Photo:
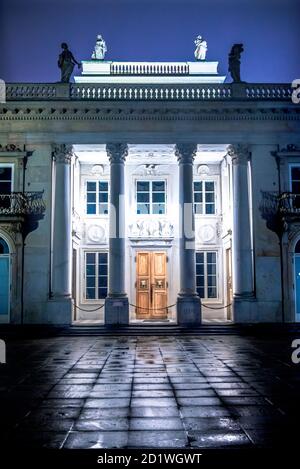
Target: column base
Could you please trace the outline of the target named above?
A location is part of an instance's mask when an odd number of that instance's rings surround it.
[[[197,295],[193,296],[178,296],[177,301],[177,321],[178,325],[188,326],[199,325],[201,324],[201,302],[199,297]]]
[[[128,297],[113,298],[107,297],[105,301],[105,305],[104,320],[105,325],[129,325],[129,304]]]
[[[257,322],[258,315],[257,314],[257,305],[256,298],[252,295],[240,295],[233,298],[233,319],[235,323],[250,323]]]
[[[50,324],[61,324],[61,325],[65,324],[70,325],[72,322],[73,304],[73,300],[70,298],[56,297],[52,297],[54,298],[49,299],[47,303],[47,323]]]

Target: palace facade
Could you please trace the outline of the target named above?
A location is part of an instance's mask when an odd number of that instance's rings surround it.
[[[6,84],[6,102],[0,105],[0,323],[72,324],[92,323],[119,324],[157,322],[190,325],[213,321],[221,323],[296,322],[300,319],[300,106],[292,102],[292,90],[290,84],[225,84],[225,77],[218,75],[218,62],[153,63],[93,61],[83,61],[82,74],[71,84]]]

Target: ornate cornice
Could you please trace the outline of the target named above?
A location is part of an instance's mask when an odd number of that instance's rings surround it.
[[[52,158],[56,163],[57,164],[70,164],[73,156],[73,152],[72,147],[71,145],[61,144],[54,144],[52,148]]]
[[[189,107],[183,106],[173,107],[174,103],[170,103],[170,107],[165,103],[149,103],[144,107],[130,103],[118,106],[109,106],[105,105],[97,106],[92,102],[86,107],[70,105],[63,107],[58,103],[51,103],[52,105],[37,107],[28,102],[28,106],[21,105],[17,107],[10,105],[6,105],[0,106],[0,121],[86,121],[90,120],[97,121],[133,121],[141,119],[155,121],[258,121],[300,121],[300,108],[295,106],[261,107],[239,107],[236,103],[236,107],[228,106],[227,103],[219,103],[219,107],[211,107],[212,103],[197,103]]]
[[[175,156],[176,156],[179,163],[179,164],[188,163],[188,164],[192,164],[196,155],[197,149],[197,144],[189,143],[178,143],[180,144],[176,144],[175,151]]]
[[[107,153],[110,163],[124,163],[126,158],[128,154],[128,145],[125,143],[107,143],[106,146]]]
[[[234,145],[229,145],[227,151],[228,156],[230,156],[232,160],[232,164],[234,165],[241,164],[247,164],[250,158],[249,144],[236,144]]]

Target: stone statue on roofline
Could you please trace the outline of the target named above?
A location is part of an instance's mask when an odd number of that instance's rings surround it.
[[[235,83],[242,83],[240,74],[241,56],[242,52],[244,51],[243,44],[234,44],[229,54],[228,61],[228,69],[231,75],[234,84]]]
[[[204,61],[206,58],[207,49],[208,49],[207,45],[207,41],[202,38],[199,34],[194,42],[196,46],[195,53],[194,51],[195,58],[196,60],[200,60]]]
[[[58,61],[58,67],[60,68],[61,72],[61,82],[64,83],[69,83],[71,75],[72,75],[75,64],[77,64],[77,65],[79,69],[81,68],[81,64],[75,59],[72,53],[69,49],[67,44],[66,43],[62,43],[61,45],[62,51],[59,56]]]
[[[93,53],[92,54],[91,58],[95,60],[104,60],[106,52],[107,52],[107,47],[105,42],[101,35],[97,35],[97,38]]]

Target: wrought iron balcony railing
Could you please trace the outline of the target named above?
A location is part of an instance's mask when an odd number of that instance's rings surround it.
[[[279,212],[284,216],[300,217],[300,194],[289,192],[284,192],[286,193],[282,193],[279,197]]]
[[[9,194],[0,194],[0,215],[17,216],[36,215],[40,215],[44,213],[45,209],[45,203],[42,197],[44,192],[40,191],[41,192],[13,192]]]

